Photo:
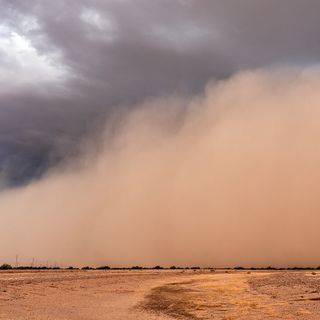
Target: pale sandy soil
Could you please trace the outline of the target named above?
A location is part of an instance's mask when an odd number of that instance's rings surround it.
[[[239,320],[262,319],[292,319],[311,320],[320,319],[320,273],[304,272],[223,272],[195,271],[89,271],[22,271],[0,272],[0,319],[8,320],[13,319],[80,320],[121,319],[148,319],[152,320],[179,319],[235,319]]]

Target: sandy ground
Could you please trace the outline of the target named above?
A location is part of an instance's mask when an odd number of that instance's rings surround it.
[[[235,319],[239,320],[262,319],[320,319],[320,272],[241,272],[180,271],[79,271],[14,271],[0,272],[0,319],[8,320],[13,319],[80,320],[121,319],[148,319],[152,320],[163,319]]]

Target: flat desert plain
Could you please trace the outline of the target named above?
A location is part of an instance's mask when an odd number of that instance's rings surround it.
[[[24,320],[32,319],[43,320],[81,320],[124,319],[129,320],[148,319],[152,320],[161,319],[234,319],[240,320],[261,319],[320,319],[320,273],[309,271],[225,271],[159,270],[114,271],[106,270],[74,270],[70,271],[60,270],[48,270],[44,271],[0,271],[0,319],[11,320],[15,319]]]

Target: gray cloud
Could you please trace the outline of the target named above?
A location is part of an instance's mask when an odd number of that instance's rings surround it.
[[[0,165],[1,177],[9,183],[18,184],[37,176],[69,155],[79,153],[78,142],[90,132],[99,132],[102,123],[123,105],[132,105],[152,96],[164,96],[174,94],[186,95],[200,93],[208,80],[222,79],[242,69],[283,65],[304,65],[317,64],[320,51],[320,43],[318,39],[320,2],[316,0],[285,0],[280,2],[276,0],[206,0],[198,1],[140,0],[134,1],[70,0],[44,1],[0,0],[0,82]]]

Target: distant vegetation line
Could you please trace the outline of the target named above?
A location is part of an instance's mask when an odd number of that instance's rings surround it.
[[[57,266],[52,267],[44,266],[18,266],[14,267],[9,264],[5,263],[0,266],[0,270],[208,270],[212,271],[219,270],[244,270],[248,271],[253,270],[320,270],[320,266],[316,267],[281,267],[279,268],[270,266],[266,267],[226,267],[222,268],[206,267],[202,268],[193,266],[194,267],[178,267],[174,266],[168,267],[163,267],[158,265],[153,267],[143,267],[139,266],[125,267],[112,267],[106,266],[92,267],[88,266],[80,267],[76,267],[70,266],[66,268]]]

